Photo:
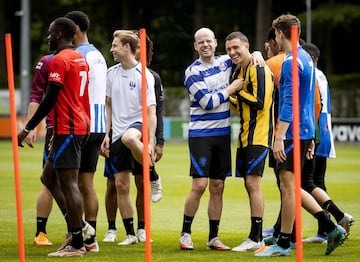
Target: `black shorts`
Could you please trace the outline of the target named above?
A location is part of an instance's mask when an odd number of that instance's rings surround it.
[[[276,168],[280,170],[281,169],[293,172],[294,170],[293,163],[293,149],[294,147],[293,140],[284,140],[284,148],[286,156],[287,156],[285,162],[282,163],[278,162],[276,164]],[[306,157],[306,154],[312,140],[300,140],[300,153],[301,169],[303,168]]]
[[[190,175],[194,178],[208,177],[214,179],[220,179],[224,180],[227,176],[231,176],[231,147],[230,134],[229,136],[209,137],[199,137],[189,138],[188,140],[190,155]]]
[[[106,133],[91,133],[89,137],[83,147],[81,157],[81,162],[79,172],[95,172],[96,170],[99,155],[100,151],[101,144],[104,138],[105,134]]]
[[[133,175],[143,175],[143,167],[140,163],[135,160],[134,162],[134,166]]]
[[[105,160],[105,165],[104,176],[110,178],[114,178],[114,174],[127,170],[132,170],[133,172],[135,159],[134,159],[130,150],[122,143],[121,138],[119,138],[119,139],[110,145],[110,156],[109,158]]]
[[[71,169],[76,169],[80,168],[81,155],[81,151],[82,147],[86,141],[87,136],[81,135],[76,135],[70,134],[72,135],[54,135],[54,139],[53,141],[52,148],[49,154],[48,160],[53,163],[54,169],[64,169],[62,168]]]
[[[258,145],[251,145],[244,148],[238,148],[236,155],[236,177],[244,177],[253,174],[258,175],[262,177],[265,165],[265,161],[269,151],[270,150],[266,147]]]

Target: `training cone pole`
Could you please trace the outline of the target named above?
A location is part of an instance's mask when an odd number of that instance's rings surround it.
[[[302,224],[302,215],[301,192],[301,168],[300,151],[300,147],[299,112],[299,88],[298,65],[297,59],[298,57],[298,26],[292,26],[291,31],[292,59],[292,69],[293,111],[293,140],[294,146],[293,157],[295,185],[295,219],[296,241],[296,256],[298,262],[303,261],[303,257],[302,234],[301,230]]]
[[[10,106],[10,115],[11,129],[12,143],[13,155],[14,169],[15,185],[16,197],[17,215],[17,219],[19,250],[19,261],[23,262],[25,259],[24,234],[22,215],[21,189],[19,163],[18,150],[17,129],[16,109],[15,100],[14,75],[13,68],[12,51],[11,34],[5,34],[6,59],[7,69],[8,83]]]
[[[142,77],[141,85],[142,93],[142,115],[143,119],[142,130],[143,154],[143,179],[144,201],[144,218],[146,234],[145,251],[145,261],[149,262],[152,260],[151,247],[151,226],[150,199],[150,180],[149,165],[150,167],[149,158],[149,150],[148,143],[149,145],[148,128],[148,123],[147,100],[147,93],[146,70],[147,61],[146,56],[146,29],[139,29],[140,43],[140,57]]]

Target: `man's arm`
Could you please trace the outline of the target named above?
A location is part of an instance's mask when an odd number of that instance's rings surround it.
[[[112,124],[112,104],[111,97],[106,96],[105,102],[106,106],[106,134],[101,145],[100,155],[101,155],[107,158],[110,156],[110,132]]]
[[[28,135],[25,139],[26,144],[30,145],[28,146],[32,148],[33,148],[37,138],[37,132],[36,127],[35,129],[30,131]],[[30,102],[28,108],[27,117],[27,121],[29,121],[33,116],[37,110],[39,106],[39,103],[35,102]]]
[[[164,104],[163,85],[160,76],[154,71],[150,69],[149,69],[152,74],[153,74],[155,81],[155,85],[156,107],[156,115],[157,121],[155,134],[156,140],[156,144],[154,149],[155,157],[155,162],[159,161],[162,157],[163,153],[163,148],[165,140],[164,141],[163,128]]]
[[[28,122],[23,130],[19,132],[18,137],[18,146],[23,147],[22,142],[27,136],[40,122],[51,110],[55,105],[59,92],[62,87],[60,84],[54,83],[49,83],[48,86],[46,94],[43,100],[40,104],[38,108],[31,119]]]

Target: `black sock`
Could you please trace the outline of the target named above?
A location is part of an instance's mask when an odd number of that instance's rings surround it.
[[[323,226],[324,231],[327,233],[329,233],[335,229],[335,225],[331,220],[327,214],[326,215],[325,211],[321,211],[317,213],[314,216]]]
[[[116,230],[116,221],[115,220],[113,221],[108,221],[108,229],[111,230]]]
[[[218,230],[220,221],[218,220],[209,220],[209,230],[210,228],[209,235],[209,239],[208,239],[209,241],[215,237],[219,236],[218,235]]]
[[[288,234],[280,232],[280,234],[279,238],[277,242],[277,245],[283,248],[287,248],[286,249],[290,247],[290,242],[291,234]]]
[[[144,229],[145,227],[145,222],[143,221],[138,220],[138,229]]]
[[[96,233],[96,221],[87,221],[95,230]]]
[[[149,171],[150,175],[150,181],[155,181],[159,179],[159,175],[157,173],[155,169],[155,166],[151,166]]]
[[[77,249],[79,249],[85,245],[83,243],[82,228],[73,228],[71,231],[72,235],[72,239],[71,246]]]
[[[42,217],[38,217],[36,218],[37,222],[37,229],[35,237],[36,235],[37,237],[39,233],[42,232],[46,234],[46,226],[48,218]]]
[[[262,239],[262,227],[263,221],[261,217],[251,217],[251,230],[249,236],[250,239],[256,242],[260,242]]]
[[[194,217],[192,217],[184,215],[183,220],[182,233],[187,233],[191,234],[191,227]]]
[[[319,219],[318,221],[318,229],[317,234],[322,235],[326,235],[326,232],[323,225]],[[330,220],[330,215],[328,214],[327,214],[329,218]]]
[[[334,204],[332,200],[328,200],[323,204],[323,208],[329,212],[329,213],[333,215],[337,222],[338,222],[344,217],[344,213]]]
[[[132,235],[134,236],[135,234],[133,222],[133,218],[126,218],[128,219],[123,219],[123,222],[126,232],[127,235]]]

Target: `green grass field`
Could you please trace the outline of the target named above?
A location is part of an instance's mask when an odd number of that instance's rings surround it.
[[[208,232],[207,206],[208,194],[204,195],[192,227],[192,233],[195,251],[183,251],[178,248],[178,240],[182,222],[184,201],[190,189],[191,179],[188,175],[189,163],[186,143],[166,143],[164,156],[157,166],[157,170],[162,177],[164,192],[164,197],[159,203],[151,204],[152,230],[152,261],[260,261],[268,258],[255,258],[252,253],[224,252],[219,252],[211,250],[206,247]],[[43,142],[39,141],[35,149],[27,148],[20,148],[19,152],[21,179],[22,211],[24,226],[26,261],[42,261],[57,260],[57,258],[48,258],[47,254],[57,249],[61,242],[66,231],[66,227],[60,212],[55,203],[48,221],[47,233],[54,246],[50,247],[36,247],[32,243],[36,227],[36,219],[35,207],[37,196],[41,186],[39,179],[41,171],[41,159]],[[336,144],[337,158],[328,161],[327,184],[329,194],[338,206],[345,211],[353,215],[356,220],[360,219],[360,175],[360,145],[342,145]],[[0,261],[19,261],[16,205],[14,183],[12,147],[10,141],[0,140],[0,147],[0,206]],[[223,214],[220,226],[219,235],[223,242],[232,247],[236,246],[248,236],[250,224],[248,198],[241,179],[233,177],[226,180]],[[88,253],[83,259],[87,261],[145,261],[145,244],[139,244],[125,247],[121,247],[114,243],[103,243],[102,240],[107,228],[104,200],[106,181],[103,175],[103,159],[100,160],[95,178],[96,188],[99,200],[99,210],[97,226],[97,236],[100,247],[100,253]],[[359,222],[357,220],[351,230],[350,238],[329,256],[324,255],[326,246],[319,244],[304,244],[303,261],[358,261],[360,234]],[[273,173],[270,169],[266,169],[263,180],[263,188],[265,200],[264,228],[272,226],[278,213],[279,207],[279,193],[277,189]],[[316,233],[317,223],[315,219],[303,210],[303,236],[308,237]],[[126,236],[118,213],[117,228],[119,241]],[[296,261],[296,255],[294,251],[291,257],[275,258],[280,261]],[[132,195],[134,196],[136,186],[132,185]]]

